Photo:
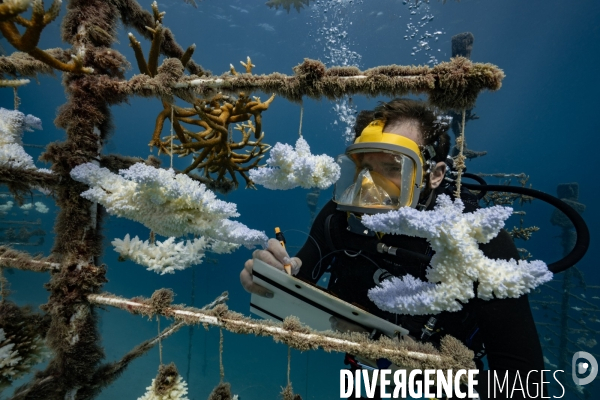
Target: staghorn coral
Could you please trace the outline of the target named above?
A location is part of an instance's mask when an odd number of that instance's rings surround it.
[[[427,273],[428,283],[409,275],[404,277],[387,280],[369,291],[369,298],[382,309],[391,312],[410,315],[433,314],[443,311],[457,311],[463,308],[461,304],[476,296],[482,299],[517,297],[552,279],[552,274],[542,261],[493,260],[486,257],[478,247],[478,243],[487,243],[499,233],[504,221],[513,213],[511,208],[499,206],[480,209],[474,212],[463,214],[464,205],[460,199],[453,201],[446,195],[440,195],[434,211],[420,211],[407,207],[386,213],[363,217],[363,224],[370,229],[379,232],[422,237],[426,238],[435,252]],[[473,282],[478,282],[476,295]]]
[[[304,138],[300,137],[296,142],[295,149],[286,144],[277,143],[270,152],[270,156],[265,167],[250,171],[250,178],[256,183],[270,189],[288,190],[298,186],[309,189],[311,188],[326,189],[338,180],[340,175],[340,166],[328,155],[312,155],[308,144]]]
[[[28,9],[31,3],[31,0],[5,0],[0,6],[0,22],[8,21],[13,19]]]
[[[229,173],[231,186],[238,187],[237,172],[246,180],[246,187],[253,187],[253,183],[245,173],[256,166],[262,155],[269,147],[261,142],[263,137],[261,133],[262,126],[261,113],[266,110],[275,96],[262,103],[259,98],[251,99],[242,92],[234,103],[229,103],[227,98],[218,95],[209,100],[186,96],[187,100],[192,103],[192,107],[184,108],[175,106],[172,98],[165,96],[162,100],[163,110],[157,117],[154,132],[149,146],[158,148],[159,154],[163,152],[168,154],[175,153],[181,156],[193,155],[194,160],[184,172],[188,173],[195,169],[202,170],[205,181],[214,181],[213,188],[229,180],[225,175]],[[163,38],[162,20],[165,13],[160,11],[155,1],[152,5],[154,17],[154,28],[147,28],[152,34],[152,41],[148,59],[145,59],[141,46],[133,34],[129,34],[130,44],[134,51],[139,70],[142,74],[155,78],[159,72],[158,63],[159,51]],[[249,122],[236,127],[242,134],[242,141],[233,142],[230,127],[231,122]],[[171,120],[172,128],[176,136],[169,136],[167,142],[160,139],[166,119]],[[196,46],[192,45],[180,58],[181,66],[186,67]],[[254,65],[248,56],[247,61],[241,63],[249,75]],[[201,132],[193,132],[183,127],[183,123],[202,128]],[[179,66],[173,65],[176,79],[183,73]],[[251,148],[246,155],[236,152],[247,147]],[[253,115],[256,128],[249,120]],[[249,141],[252,132],[256,140]],[[179,144],[172,144],[175,139],[179,140]],[[166,63],[161,67],[165,70]],[[237,74],[232,66],[232,71]]]
[[[234,187],[238,187],[237,172],[245,179],[247,188],[254,188],[254,183],[246,173],[256,167],[263,155],[271,146],[262,143],[265,134],[260,132],[262,127],[261,114],[266,109],[274,99],[274,95],[263,103],[256,96],[253,100],[241,93],[239,97],[233,104],[226,101],[222,96],[218,95],[209,101],[202,101],[194,105],[194,110],[200,119],[193,119],[184,115],[190,115],[190,110],[180,109],[177,113],[181,117],[174,117],[175,120],[200,126],[205,130],[195,133],[181,127],[181,133],[186,140],[173,148],[173,152],[182,156],[192,154],[194,160],[183,172],[188,173],[196,169],[203,171],[202,176],[205,180],[214,182],[217,186],[223,183],[229,183]],[[241,141],[234,141],[230,126],[231,122],[242,122],[248,121],[237,125],[234,129],[240,132],[242,136]],[[159,130],[158,125],[155,131],[155,137]],[[255,125],[250,119],[254,115]],[[239,151],[246,150],[245,154]],[[230,179],[225,176],[229,173]],[[251,140],[252,135],[256,140]]]
[[[57,18],[60,11],[62,0],[54,0],[48,11],[44,11],[44,5],[42,0],[33,0],[32,4],[33,8],[31,19],[28,20],[18,15],[12,18],[4,20],[0,19],[0,31],[10,44],[19,50],[27,53],[34,58],[46,64],[55,69],[67,72],[76,73],[93,73],[93,68],[83,66],[83,60],[84,52],[79,52],[73,56],[71,63],[65,63],[54,57],[49,53],[42,50],[37,47],[38,42],[42,31],[46,26]],[[25,33],[20,34],[16,24],[23,25],[26,29]],[[20,10],[22,8],[14,8],[13,11]]]

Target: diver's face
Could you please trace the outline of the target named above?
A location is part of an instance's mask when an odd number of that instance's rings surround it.
[[[401,169],[402,165],[401,160],[397,155],[381,152],[374,152],[372,153],[362,153],[358,165],[361,169],[366,168],[370,171],[374,171],[386,178],[400,189],[402,184]],[[386,125],[384,132],[397,134],[406,137],[411,140],[420,145],[422,144],[421,134],[418,127],[418,123],[413,121],[404,121],[399,123]]]
[[[366,168],[370,171],[376,172],[386,178],[397,187],[401,188],[401,169],[402,165],[399,156],[382,152],[371,152],[369,153],[362,153],[361,158],[358,164],[361,170]]]

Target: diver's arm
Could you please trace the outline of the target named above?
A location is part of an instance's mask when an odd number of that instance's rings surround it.
[[[319,281],[330,261],[333,256],[331,255],[321,260],[321,258],[331,252],[326,243],[325,232],[325,222],[328,216],[336,212],[336,205],[333,201],[329,201],[321,210],[314,221],[310,231],[310,235],[303,246],[295,256],[302,260],[303,266],[296,276],[304,280],[315,283]],[[332,232],[333,236],[337,232]]]

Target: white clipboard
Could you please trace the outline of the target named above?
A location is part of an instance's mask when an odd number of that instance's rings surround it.
[[[267,319],[281,321],[285,318],[292,315],[296,316],[301,322],[318,331],[332,330],[329,318],[333,316],[348,320],[366,328],[370,331],[376,329],[387,336],[392,337],[408,335],[408,330],[372,314],[362,309],[344,301],[312,285],[294,277],[259,260],[253,259],[253,282],[266,288],[275,293],[272,299],[252,294],[250,304],[250,311],[255,314]]]

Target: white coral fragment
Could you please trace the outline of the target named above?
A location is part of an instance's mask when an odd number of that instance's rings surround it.
[[[37,212],[45,214],[46,213],[50,210],[48,208],[44,203],[40,202],[35,202],[34,205],[35,205],[35,209]]]
[[[17,350],[13,350],[15,344],[11,342],[10,338],[7,339],[5,334],[4,329],[0,328],[0,374],[4,377],[8,378],[12,377],[18,373],[13,367],[19,363],[23,359],[19,355]]]
[[[313,188],[326,189],[338,180],[340,175],[340,167],[331,156],[323,155],[311,155],[308,143],[304,138],[300,137],[295,144],[295,149],[288,144],[277,143],[270,151],[270,156],[265,167],[249,170],[250,178],[256,183],[269,189],[282,190],[292,189],[298,186],[309,189]]]
[[[173,170],[158,169],[141,163],[135,164],[128,169],[120,170],[118,175],[91,163],[76,166],[71,172],[71,177],[75,180],[89,185],[90,189],[80,195],[86,199],[102,204],[109,214],[120,216],[142,223],[157,234],[168,237],[192,234],[226,242],[238,244],[250,247],[257,244],[266,245],[267,237],[264,232],[250,229],[238,221],[232,221],[227,218],[238,217],[236,204],[217,199],[214,193],[201,184],[184,174],[175,174]]]
[[[146,266],[149,271],[153,271],[162,275],[166,273],[173,273],[177,270],[182,270],[192,265],[201,263],[206,251],[211,251],[219,253],[227,253],[236,249],[239,245],[202,238],[175,243],[175,237],[170,237],[166,240],[162,242],[158,240],[151,244],[148,240],[142,241],[136,235],[132,240],[128,233],[124,239],[116,239],[111,242],[115,251],[119,253],[121,258],[126,259],[130,259],[134,262],[141,265]]]
[[[14,204],[12,201],[7,201],[7,203],[3,204],[0,205],[0,215],[4,215],[9,212],[12,208]]]
[[[154,388],[156,379],[153,379],[151,386],[147,387],[147,392],[142,396],[137,399],[140,400],[189,400],[186,394],[188,393],[187,384],[179,374],[176,382],[168,393],[164,395],[160,395],[156,394]]]
[[[458,311],[463,307],[459,302],[465,303],[474,296],[474,282],[478,282],[476,297],[486,300],[497,298],[515,298],[527,293],[536,287],[552,279],[552,275],[544,262],[538,260],[529,262],[522,260],[495,260],[487,258],[479,248],[477,243],[486,243],[496,236],[504,225],[504,221],[512,214],[512,208],[497,206],[480,209],[474,212],[463,214],[464,205],[459,198],[454,203],[447,195],[440,195],[433,211],[420,211],[407,207],[387,213],[363,217],[363,224],[372,230],[385,233],[401,234],[426,238],[435,252],[427,273],[428,282],[424,282],[411,276],[387,280],[369,291],[369,298],[381,309],[395,313],[416,315],[423,314],[434,314],[444,311]]]
[[[8,110],[0,107],[0,166],[32,170],[37,169],[31,156],[27,154],[23,147],[22,138],[24,131],[33,131],[33,129],[42,129],[41,123],[40,119],[31,115],[26,115],[16,110]],[[46,169],[41,172],[51,172]]]

